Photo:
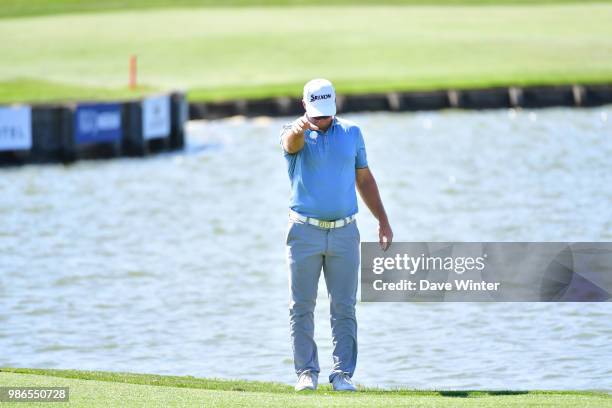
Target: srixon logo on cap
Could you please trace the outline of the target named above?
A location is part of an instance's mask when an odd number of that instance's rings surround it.
[[[322,100],[331,98],[333,96],[330,94],[326,94],[322,95],[311,95],[310,103],[311,101],[311,103],[317,100]]]

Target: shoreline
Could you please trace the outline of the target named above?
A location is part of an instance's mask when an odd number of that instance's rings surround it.
[[[185,135],[184,125],[189,120],[213,120],[237,116],[250,117],[279,117],[302,116],[303,110],[300,98],[283,97],[251,100],[243,99],[221,102],[189,102],[182,92],[170,92],[166,94],[150,95],[134,101],[107,100],[98,102],[78,102],[0,105],[0,110],[7,124],[0,136],[0,141],[5,145],[0,150],[0,165],[59,162],[69,163],[81,158],[105,158],[127,156],[143,156],[160,151],[179,150],[183,148]],[[371,112],[407,112],[451,109],[472,110],[497,109],[533,109],[553,107],[594,107],[612,104],[612,83],[604,85],[572,85],[471,89],[452,89],[441,91],[398,92],[341,95],[337,97],[338,113]],[[152,103],[166,108],[155,113],[149,109],[147,117],[143,115],[145,100],[148,107]],[[143,124],[160,119],[163,123],[162,130],[156,123],[153,135]],[[90,124],[92,118],[105,120],[94,126]],[[83,123],[84,114],[88,120]],[[153,115],[163,115],[156,119]]]
[[[275,382],[267,382],[239,379],[205,378],[201,378],[190,376],[178,376],[124,372],[59,369],[0,367],[0,379],[2,374],[22,374],[58,378],[88,380],[107,382],[117,382],[142,385],[169,386],[187,388],[233,391],[242,391],[283,393],[296,394],[292,385]],[[468,397],[475,397],[489,395],[513,395],[524,394],[547,395],[557,394],[574,395],[596,395],[609,397],[612,403],[611,391],[603,390],[527,390],[477,389],[471,390],[455,389],[443,390],[433,389],[385,388],[364,386],[358,384],[358,393],[431,396],[442,395]],[[319,391],[331,391],[331,385],[326,382],[320,382]]]
[[[383,111],[398,112],[455,109],[474,110],[520,108],[533,109],[555,107],[594,107],[612,104],[612,83],[597,85],[563,85],[458,89],[337,95],[338,113]],[[273,117],[301,115],[303,111],[300,97],[278,97],[259,99],[240,99],[218,102],[201,102],[189,101],[189,120],[208,119],[217,119],[235,116],[244,116],[248,117],[267,116]]]
[[[0,373],[0,386],[7,387],[35,388],[46,390],[61,387],[65,390],[68,398],[61,406],[76,407],[140,406],[155,407],[180,406],[187,407],[215,406],[220,407],[246,406],[251,407],[294,407],[331,406],[390,407],[474,407],[478,408],[555,406],[560,408],[597,407],[612,407],[612,394],[608,391],[499,390],[447,390],[383,389],[358,385],[357,392],[334,392],[328,383],[321,383],[316,391],[295,392],[292,385],[268,382],[197,378],[189,376],[170,376],[94,371],[32,369],[16,368],[1,368]],[[17,406],[39,406],[37,402],[20,402]]]

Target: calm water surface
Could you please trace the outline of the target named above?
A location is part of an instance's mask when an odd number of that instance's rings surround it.
[[[81,162],[68,167],[55,165],[0,169],[0,366],[92,369],[294,382],[288,323],[288,291],[283,249],[289,188],[285,164],[278,142],[278,129],[287,119],[235,119],[189,123],[188,151],[149,158]],[[585,110],[555,109],[534,111],[446,112],[398,114],[378,113],[345,116],[363,126],[371,166],[379,184],[398,241],[612,241],[612,107]],[[355,380],[360,384],[390,387],[518,389],[612,389],[612,304],[494,304],[358,304],[360,354]],[[325,283],[322,279],[315,317],[323,380],[331,366],[331,344]],[[366,209],[361,211],[358,220],[363,241],[376,240],[376,224]]]

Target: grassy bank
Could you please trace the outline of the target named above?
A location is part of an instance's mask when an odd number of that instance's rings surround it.
[[[118,10],[113,5],[125,3],[136,8],[145,2],[133,0],[124,2],[96,2],[105,12],[0,18],[0,53],[8,63],[0,64],[0,103],[65,99],[98,99],[136,96],[126,88],[129,55],[138,55],[140,85],[147,89],[158,90],[173,88],[188,89],[190,100],[216,100],[286,95],[297,96],[305,79],[321,76],[333,79],[341,93],[490,86],[612,82],[612,3],[576,3],[556,5],[492,4],[497,2],[481,0],[488,7],[471,5],[405,6],[363,6],[357,7],[323,6],[215,7]],[[60,11],[77,11],[83,2],[65,0],[57,2],[35,1],[25,15],[40,6],[55,4]]]
[[[38,102],[45,102],[59,100],[66,101],[73,100],[77,101],[98,100],[124,100],[152,93],[155,89],[148,87],[139,87],[133,90],[126,87],[112,88],[108,88],[100,86],[81,86],[73,84],[65,84],[29,79],[18,79],[0,83],[0,103],[8,103],[21,101]]]
[[[136,10],[160,8],[192,7],[265,7],[274,6],[335,5],[349,6],[360,5],[483,5],[518,4],[523,5],[546,4],[581,3],[606,3],[612,0],[376,0],[240,0],[229,0],[221,2],[216,0],[98,0],[94,2],[79,0],[13,0],[0,6],[0,18],[39,15],[55,14],[96,12],[114,10]]]
[[[284,407],[329,406],[393,407],[403,406],[418,407],[540,407],[544,406],[565,407],[612,407],[612,396],[607,393],[567,391],[433,391],[399,390],[388,391],[361,387],[357,393],[333,393],[326,383],[316,393],[296,394],[290,386],[276,383],[206,379],[138,374],[60,370],[2,368],[0,372],[0,386],[70,387],[70,403],[57,403],[71,407],[143,406],[246,406]],[[21,403],[13,404],[22,407],[28,405]]]

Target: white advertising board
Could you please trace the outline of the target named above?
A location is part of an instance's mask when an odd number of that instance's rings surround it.
[[[151,139],[168,137],[170,133],[171,122],[170,113],[170,99],[168,95],[158,96],[145,98],[142,102],[142,116],[143,136],[146,140]]]
[[[0,151],[27,150],[31,149],[32,145],[31,107],[27,106],[21,106],[17,107],[0,107]]]

